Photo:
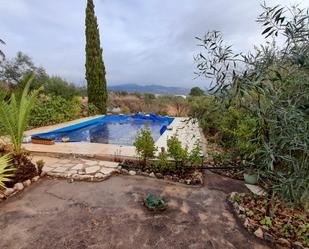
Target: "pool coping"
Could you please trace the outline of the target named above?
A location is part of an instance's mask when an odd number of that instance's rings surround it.
[[[130,146],[109,144],[104,144],[84,142],[69,142],[67,143],[56,143],[53,145],[44,145],[28,143],[23,144],[24,149],[30,152],[34,155],[41,155],[60,157],[94,158],[98,160],[118,161],[120,162],[127,159],[134,160],[139,160],[134,146]],[[26,137],[35,134],[49,132],[58,129],[102,117],[106,115],[98,115],[96,116],[82,118],[58,124],[32,129],[25,132]],[[166,142],[168,138],[177,133],[179,127],[184,125],[185,120],[189,120],[189,117],[173,117],[174,119],[167,130],[163,133],[155,143],[155,144],[158,149],[157,155],[159,152],[161,147],[167,147]],[[204,145],[204,141],[200,141],[205,155]],[[195,130],[197,132],[201,135],[200,128],[199,131]],[[188,141],[180,141],[184,144]],[[201,136],[202,140],[203,140],[203,136]],[[181,140],[187,140],[186,138]]]

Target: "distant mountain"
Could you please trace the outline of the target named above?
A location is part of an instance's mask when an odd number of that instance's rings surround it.
[[[170,87],[158,85],[147,85],[127,84],[124,84],[120,85],[108,86],[108,90],[111,91],[125,91],[131,93],[135,92],[144,93],[149,93],[167,95],[188,95],[190,91],[190,89],[179,87]]]

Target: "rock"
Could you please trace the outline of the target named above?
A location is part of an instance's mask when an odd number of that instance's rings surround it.
[[[85,160],[84,159],[85,164],[89,166],[93,166],[98,164],[98,162],[97,161]]]
[[[102,167],[100,171],[102,173],[106,175],[111,174],[116,170],[113,168],[108,168]]]
[[[74,181],[75,180],[71,178],[66,181],[69,183],[73,183]]]
[[[39,180],[39,176],[36,176],[32,178],[32,182],[37,182]]]
[[[236,201],[235,203],[234,201],[233,206],[236,213],[239,213],[239,205]]]
[[[100,178],[101,179],[105,177],[105,175],[101,173],[96,173],[95,176],[96,178]]]
[[[117,168],[117,169],[121,170],[122,168],[123,167],[119,165]]]
[[[275,241],[275,238],[270,234],[266,232],[264,234],[264,239],[269,242],[272,243]]]
[[[258,228],[254,233],[255,236],[261,239],[265,238],[264,237],[263,234],[264,236],[263,230],[260,228]]]
[[[250,225],[250,223],[248,219],[245,219],[244,223],[243,224],[245,228],[248,228]]]
[[[133,176],[136,175],[136,171],[132,170],[131,171],[130,169],[129,174]]]
[[[165,175],[164,178],[164,180],[167,180],[172,181],[172,176],[170,175]]]
[[[144,176],[149,177],[149,173],[145,172],[141,172],[141,175]]]
[[[154,172],[152,172],[148,175],[151,177],[155,178],[156,177]]]
[[[305,249],[303,245],[299,242],[294,242],[293,244],[293,248],[296,249]]]
[[[179,179],[179,183],[180,183],[184,184],[185,182],[185,180],[183,179]]]
[[[15,189],[11,188],[7,188],[6,190],[5,188],[4,194],[5,196],[9,196],[15,192]]]
[[[31,180],[29,179],[23,182],[24,187],[27,187],[31,185]]]
[[[239,213],[244,214],[245,212],[245,208],[239,205]]]
[[[83,169],[83,164],[78,164],[76,165],[70,169],[73,170],[78,170],[76,171],[81,170]]]
[[[160,173],[156,173],[156,177],[159,179],[163,179],[165,177]]]
[[[129,174],[129,171],[127,169],[123,169],[121,170],[123,174]]]
[[[191,179],[186,179],[185,182],[188,186],[189,185],[191,184]]]
[[[20,191],[24,189],[24,185],[21,183],[17,183],[14,185],[14,189],[18,191]]]
[[[289,241],[283,238],[279,238],[277,241],[277,244],[281,246],[279,247],[283,249],[286,248],[290,248],[291,245]]]
[[[59,167],[53,170],[54,172],[58,173],[62,173],[66,171],[68,169],[65,167],[61,167],[63,166]]]
[[[100,170],[100,166],[93,166],[85,168],[86,175],[87,174],[91,174],[95,173]]]

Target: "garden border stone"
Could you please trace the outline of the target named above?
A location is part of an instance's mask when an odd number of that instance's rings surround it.
[[[257,237],[266,241],[270,243],[274,246],[274,248],[280,249],[284,249],[288,248],[293,249],[309,249],[301,244],[300,242],[291,242],[283,238],[280,238],[276,239],[276,238],[265,231],[260,227],[256,227],[255,225],[251,224],[249,219],[244,215],[245,209],[234,200],[235,195],[237,194],[241,195],[245,195],[245,193],[232,192],[228,197],[227,200],[231,205],[233,209],[234,213],[241,222],[244,227],[251,233],[252,233]]]

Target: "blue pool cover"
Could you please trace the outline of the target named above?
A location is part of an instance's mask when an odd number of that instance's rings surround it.
[[[107,116],[96,118],[91,120],[66,127],[45,133],[35,134],[34,136],[45,138],[53,138],[57,142],[61,142],[63,138],[69,138],[69,142],[80,142],[103,143],[108,144],[133,145],[133,144],[138,133],[143,128],[149,127],[151,131],[153,138],[155,141],[164,133],[168,126],[175,118],[157,116],[153,114],[147,115],[135,114],[137,115],[125,115]]]

